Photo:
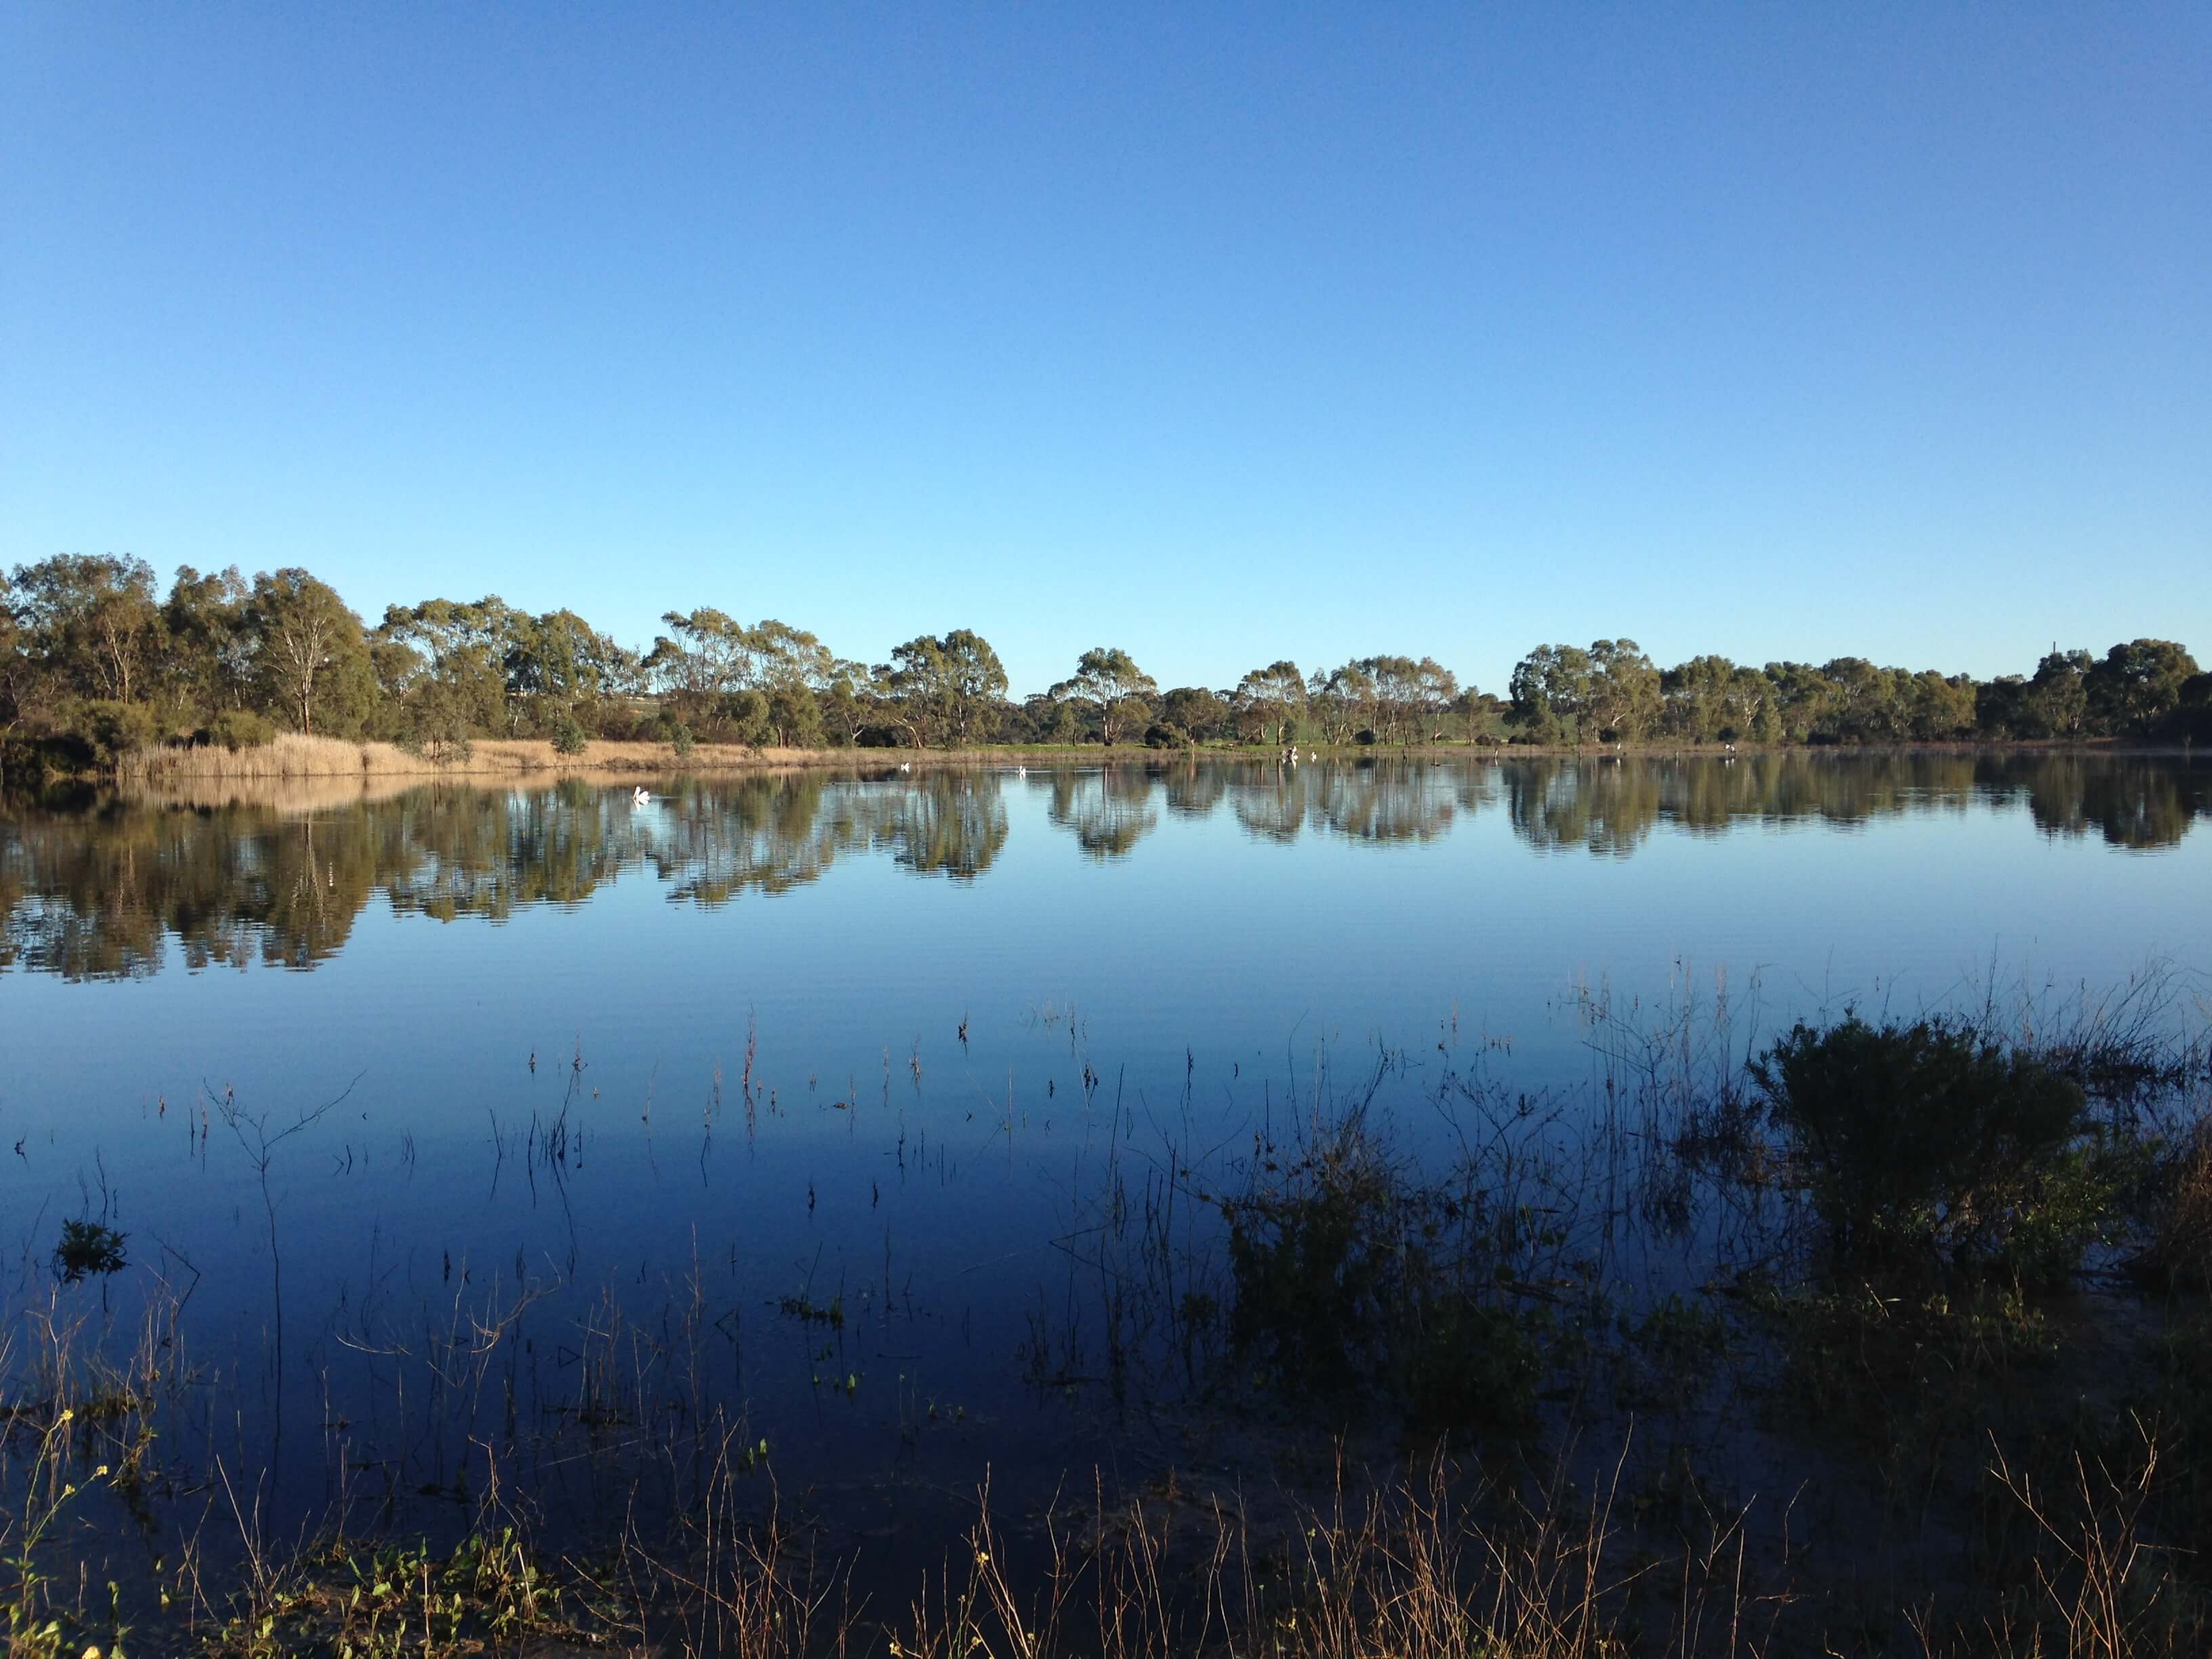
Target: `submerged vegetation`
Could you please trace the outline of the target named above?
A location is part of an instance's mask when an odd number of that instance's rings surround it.
[[[1808,1192],[1834,1267],[1848,1271],[1887,1270],[1937,1277],[1990,1275],[2039,1284],[2060,1283],[2078,1267],[2082,1250],[2106,1224],[2125,1179],[2080,1085],[2033,1054],[2002,1044],[1988,1033],[1943,1018],[1874,1027],[1855,1015],[1822,1030],[1798,1024],[1749,1068],[1784,1135],[1784,1169]]]
[[[1017,702],[991,643],[968,628],[915,637],[874,665],[838,656],[814,634],[769,618],[750,625],[710,607],[668,613],[649,648],[625,647],[569,610],[532,615],[491,597],[391,605],[373,628],[303,568],[255,574],[178,569],[165,597],[142,559],[63,554],[0,575],[0,763],[30,776],[113,769],[134,755],[162,750],[158,773],[239,775],[240,759],[284,732],[350,741],[366,770],[402,755],[418,768],[477,764],[479,742],[535,740],[553,757],[582,761],[594,739],[653,745],[687,759],[698,744],[786,750],[866,747],[966,748],[993,743],[1146,746],[1482,744],[1826,744],[2109,739],[2190,743],[2212,738],[2212,679],[2180,644],[2145,637],[2093,653],[2053,650],[2028,673],[1978,682],[1963,674],[1881,666],[1856,657],[1749,665],[1705,654],[1662,670],[1631,639],[1538,647],[1515,666],[1507,696],[1481,692],[1432,658],[1377,653],[1309,672],[1286,659],[1252,669],[1230,687],[1161,687],[1124,648],[1086,650],[1067,679]],[[278,768],[302,768],[309,754],[295,748]],[[174,750],[208,751],[189,763],[165,757]]]
[[[126,1267],[125,1236],[102,1223],[84,1219],[72,1218],[63,1222],[61,1237],[52,1255],[56,1277],[65,1284],[77,1283],[88,1276],[113,1274]]]
[[[19,1277],[0,1334],[0,1579],[15,1650],[453,1655],[606,1650],[799,1658],[811,1654],[1603,1659],[1634,1655],[2185,1656],[2212,1639],[2212,1572],[2193,1547],[2212,1525],[2212,1312],[2204,1299],[2212,1055],[2182,981],[2154,973],[2104,998],[1990,997],[1978,1010],[1870,1018],[1848,1009],[1761,1038],[1723,995],[1636,1015],[1589,991],[1565,1007],[1590,1057],[1586,1085],[1531,1092],[1513,1084],[1508,1044],[1443,1029],[1431,1054],[1320,1053],[1295,1077],[1218,1079],[1250,1121],[1194,1133],[1197,1059],[1152,1145],[1073,1021],[1042,1016],[1079,1168],[991,1400],[947,1401],[932,1382],[928,1330],[993,1343],[949,1296],[969,1266],[883,1260],[879,1285],[814,1261],[754,1276],[770,1348],[814,1378],[807,1411],[763,1434],[760,1352],[745,1360],[743,1307],[710,1270],[720,1224],[702,1206],[689,1261],[669,1273],[629,1259],[600,1286],[559,1264],[433,1255],[419,1292],[375,1265],[287,1352],[285,1160],[365,1157],[330,1108],[263,1115],[225,1091],[182,1116],[196,1169],[242,1151],[231,1185],[256,1218],[233,1237],[160,1237],[142,1260],[104,1220],[64,1223],[55,1273]],[[797,1109],[883,1152],[865,1218],[895,1182],[968,1206],[986,1193],[910,1126],[890,1089],[789,1087],[779,1105],[746,1032],[744,1070],[691,1121],[704,1177],[719,1126],[772,1168]],[[571,1228],[623,1117],[649,1152],[655,1113],[592,1115],[605,1078],[581,1050],[544,1069],[558,1109],[491,1127],[490,1176],[547,1194]],[[835,1475],[878,1421],[895,1449],[877,1480]],[[204,1324],[211,1274],[243,1312]],[[984,1146],[1040,1130],[1010,1110]],[[1007,1302],[1033,1276],[988,1260]],[[919,1043],[899,1086],[926,1099]]]

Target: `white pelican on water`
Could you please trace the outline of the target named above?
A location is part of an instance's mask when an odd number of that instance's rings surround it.
[[[906,773],[910,772],[910,764],[907,763],[901,763],[899,769],[902,773]]]
[[[1020,778],[1026,778],[1026,766],[1017,766],[1017,776]]]
[[[653,798],[642,785],[634,787],[632,800],[634,805],[643,805],[648,804]]]

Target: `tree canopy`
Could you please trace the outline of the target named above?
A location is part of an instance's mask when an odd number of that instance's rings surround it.
[[[873,666],[840,656],[812,632],[772,617],[749,623],[712,606],[668,611],[649,650],[631,651],[568,608],[534,615],[495,596],[391,605],[371,628],[326,584],[296,565],[253,575],[179,568],[164,596],[147,562],[130,556],[64,554],[0,573],[0,741],[75,740],[100,753],[162,738],[227,741],[273,727],[443,746],[488,737],[554,738],[573,752],[590,737],[802,747],[890,745],[958,748],[988,743],[1364,744],[1398,748],[1429,743],[1871,744],[1986,741],[2212,741],[2212,680],[2179,642],[2152,638],[2046,652],[2028,672],[1990,678],[1879,664],[1860,656],[1747,665],[1708,653],[1661,669],[1632,638],[1538,645],[1516,664],[1504,699],[1465,684],[1433,656],[1375,653],[1309,672],[1285,657],[1249,670],[1231,686],[1162,685],[1123,647],[1085,650],[1067,678],[1018,702],[997,651],[975,629],[916,635]]]

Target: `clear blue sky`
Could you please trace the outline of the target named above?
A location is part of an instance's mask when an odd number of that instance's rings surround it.
[[[1085,646],[1123,644],[1164,682],[1223,683],[1282,654],[1310,667],[1383,649],[1431,654],[1494,690],[1528,645],[1630,634],[1664,663],[1709,648],[1753,661],[1843,654],[1986,674],[2030,666],[2041,649],[2154,634],[2212,649],[2212,6],[125,6],[21,0],[0,10],[0,562],[126,550],[158,568],[307,565],[365,613],[435,594],[574,608],[633,644],[672,606],[782,617],[871,660],[915,632],[972,625],[998,644],[1019,693],[1064,675]]]

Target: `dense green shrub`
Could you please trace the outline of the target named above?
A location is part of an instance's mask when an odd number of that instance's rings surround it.
[[[247,749],[263,747],[274,741],[277,730],[270,721],[247,710],[227,708],[217,714],[199,735],[204,742],[235,752]]]
[[[673,725],[669,730],[669,740],[677,759],[689,758],[696,746],[696,739],[690,725],[679,722]]]
[[[586,730],[572,714],[564,713],[555,720],[552,730],[551,743],[556,752],[564,756],[581,755],[587,747],[589,738]]]
[[[1942,1018],[1874,1027],[1854,1015],[1825,1030],[1798,1024],[1749,1066],[1782,1132],[1798,1180],[1811,1196],[1835,1265],[1854,1268],[1997,1268],[2030,1280],[2057,1279],[2073,1270],[2116,1200],[2119,1170],[2088,1119],[2082,1089],[2033,1057]]]
[[[163,732],[153,712],[143,705],[108,701],[88,701],[79,705],[70,723],[106,760],[135,750],[151,748],[160,742]]]
[[[1170,722],[1160,721],[1152,723],[1146,731],[1144,739],[1146,747],[1156,749],[1185,748],[1190,746],[1191,740],[1189,733]]]

